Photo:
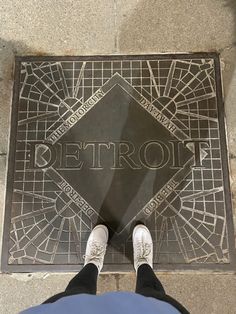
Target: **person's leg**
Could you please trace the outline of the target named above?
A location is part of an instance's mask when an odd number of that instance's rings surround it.
[[[83,268],[69,283],[64,292],[55,295],[45,301],[44,303],[51,303],[56,301],[61,298],[66,296],[84,293],[87,294],[96,294],[97,286],[97,278],[102,268],[108,240],[108,236],[109,236],[107,227],[104,225],[97,225],[92,231],[89,237],[86,248],[85,259],[85,263]]]
[[[98,270],[97,266],[91,263],[89,263],[74,277],[72,279],[69,283],[64,292],[59,293],[51,297],[42,303],[44,304],[48,303],[52,303],[58,300],[63,297],[71,295],[80,294],[84,293],[89,294],[96,295],[97,286]]]
[[[137,293],[145,296],[149,296],[152,291],[153,290],[159,293],[164,295],[165,291],[160,281],[156,276],[152,268],[147,264],[142,264],[142,265],[138,267],[137,274],[136,288],[135,291]]]
[[[83,268],[69,283],[65,290],[67,292],[75,290],[81,293],[93,294],[94,295],[96,294],[97,288],[98,268],[92,263],[88,263],[87,265],[83,267]]]
[[[165,291],[161,283],[157,278],[155,274],[152,269],[153,261],[153,245],[152,238],[150,232],[146,226],[140,224],[135,227],[133,231],[133,238],[134,260],[134,267],[137,273],[136,290],[135,292],[146,296],[150,296],[156,293],[164,295]]]
[[[136,290],[135,292],[142,295],[146,297],[152,297],[170,304],[180,311],[178,312],[185,314],[189,314],[188,310],[183,307],[180,303],[165,293],[165,291],[161,283],[155,274],[152,268],[153,264],[153,245],[152,238],[150,232],[146,226],[142,225],[138,225],[134,228],[133,235],[134,264],[134,267],[137,273]]]

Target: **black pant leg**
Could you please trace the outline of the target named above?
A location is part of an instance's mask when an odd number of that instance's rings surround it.
[[[96,295],[97,287],[98,268],[93,264],[89,263],[71,280],[65,290],[66,291],[75,290],[73,289],[84,291],[80,293],[84,293]]]
[[[96,295],[97,287],[97,283],[98,271],[97,267],[94,264],[90,263],[83,267],[83,268],[69,283],[64,292],[62,292],[51,297],[44,302],[42,303],[52,303],[63,297],[71,295],[79,294],[83,294],[81,293]]]
[[[151,267],[147,264],[142,264],[138,269],[137,275],[136,290],[135,292],[142,295],[146,297],[151,297],[168,303],[175,307],[182,314],[190,314],[188,310],[181,304],[173,298],[165,293],[165,291],[160,281],[156,276],[154,272]]]
[[[135,292],[137,293],[145,296],[152,291],[165,295],[165,291],[160,281],[156,276],[152,268],[147,264],[143,264],[138,268],[137,275],[136,288]]]

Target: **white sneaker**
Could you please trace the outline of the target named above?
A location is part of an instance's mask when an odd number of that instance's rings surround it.
[[[85,253],[84,258],[85,259],[84,266],[89,263],[92,263],[97,266],[99,272],[100,272],[102,268],[108,240],[109,236],[109,232],[107,226],[101,224],[94,227],[88,239]]]
[[[137,273],[137,271],[138,267],[143,264],[147,264],[153,267],[153,243],[152,238],[150,232],[147,227],[141,224],[139,224],[134,228],[133,233],[133,242],[134,262],[134,267]]]

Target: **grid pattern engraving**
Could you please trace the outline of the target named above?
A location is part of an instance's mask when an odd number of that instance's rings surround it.
[[[8,267],[26,266],[36,271],[38,266],[48,267],[57,265],[66,270],[83,264],[86,242],[91,230],[95,224],[114,218],[115,222],[111,227],[113,235],[105,260],[108,270],[130,269],[132,254],[132,243],[130,233],[136,220],[144,221],[151,231],[154,244],[154,265],[163,269],[180,265],[184,268],[216,268],[220,265],[231,265],[235,255],[231,248],[232,221],[228,185],[227,160],[225,148],[222,144],[220,133],[225,128],[219,117],[219,110],[222,101],[217,90],[221,88],[215,67],[219,65],[218,57],[204,55],[158,56],[57,58],[23,59],[18,61],[19,83],[15,88],[18,92],[14,105],[16,129],[11,135],[13,146],[15,141],[14,154],[11,158],[12,177],[7,178],[12,185],[12,190],[7,190],[10,222],[5,224],[5,231],[8,235],[7,250],[3,251]]]

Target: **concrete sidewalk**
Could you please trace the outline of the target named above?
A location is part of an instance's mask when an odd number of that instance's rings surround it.
[[[220,313],[231,314],[235,313],[236,278],[234,275],[204,274],[161,274],[159,276],[165,288],[167,293],[175,298],[189,309],[191,314],[207,313],[216,314]],[[0,294],[1,313],[12,314],[31,306],[39,304],[54,294],[64,290],[68,282],[72,278],[73,274],[45,274],[23,275],[15,274],[13,275],[5,275],[1,277]],[[129,274],[101,274],[98,283],[98,293],[102,293],[110,291],[134,291],[135,287],[135,273]]]
[[[0,215],[3,216],[4,195],[10,108],[13,83],[13,64],[15,55],[43,55],[136,54],[174,52],[217,51],[221,53],[229,147],[233,198],[236,191],[236,110],[234,109],[236,100],[236,2],[232,0],[174,0],[125,0],[80,0],[76,1],[70,0],[50,0],[38,2],[33,0],[21,1],[17,0],[7,1],[0,0],[1,25],[0,30],[0,182]],[[236,306],[236,279],[235,274],[192,273],[178,274],[167,273],[159,275],[168,292],[189,308],[191,313],[234,314]],[[12,275],[2,274],[0,282],[0,314],[16,313],[24,308],[41,302],[46,298],[63,289],[73,274],[38,274],[32,275],[17,274]],[[135,278],[133,274],[102,274],[99,283],[99,292],[114,290],[134,290]]]

